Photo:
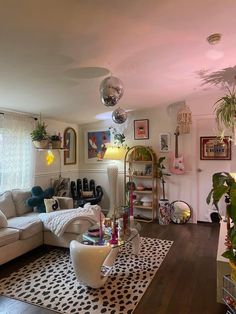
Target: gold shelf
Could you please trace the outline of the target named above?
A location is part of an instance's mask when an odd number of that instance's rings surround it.
[[[151,194],[154,192],[151,190],[135,190],[132,192],[136,193],[145,194]]]
[[[138,178],[143,179],[152,179],[153,177],[154,176],[140,175],[125,175],[128,177]]]
[[[143,209],[147,209],[150,210],[148,209],[152,210],[154,208],[152,206],[150,207],[139,205],[134,205],[135,208]]]
[[[151,164],[154,162],[152,161],[136,161],[134,160],[130,161],[126,160],[126,162],[131,163],[136,163],[147,164]]]

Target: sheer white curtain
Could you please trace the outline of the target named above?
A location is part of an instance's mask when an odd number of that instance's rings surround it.
[[[33,183],[34,153],[30,135],[33,128],[33,120],[28,117],[23,117],[15,115],[5,114],[0,116],[0,192],[1,192],[15,188],[26,189],[30,189]]]

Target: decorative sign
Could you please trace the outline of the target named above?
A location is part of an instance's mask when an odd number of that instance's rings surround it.
[[[218,137],[213,136],[210,136],[206,137],[200,137],[200,159],[203,160],[231,160],[231,138],[227,136],[222,139]]]

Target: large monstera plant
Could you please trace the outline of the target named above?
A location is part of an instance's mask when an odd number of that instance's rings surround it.
[[[225,172],[214,173],[212,179],[212,188],[206,200],[209,205],[212,202],[215,206],[217,210],[219,210],[218,205],[219,201],[225,196],[226,208],[227,215],[231,220],[231,225],[229,224],[227,233],[226,242],[225,242],[227,250],[221,255],[229,259],[231,263],[236,264],[236,184],[234,174]]]

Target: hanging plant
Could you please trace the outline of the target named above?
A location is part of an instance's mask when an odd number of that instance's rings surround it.
[[[36,125],[33,131],[30,133],[31,137],[32,140],[36,148],[43,148],[47,147],[49,140],[48,141],[49,136],[46,129],[47,126],[46,125],[41,119],[41,114],[40,117],[39,121],[37,121]]]
[[[236,116],[236,96],[235,85],[232,89],[231,91],[229,87],[226,87],[228,92],[226,95],[222,97],[218,100],[216,102],[214,105],[216,106],[214,111],[215,111],[218,128],[221,133],[221,137],[224,137],[224,134],[226,130],[230,130],[233,134],[235,139]]]

